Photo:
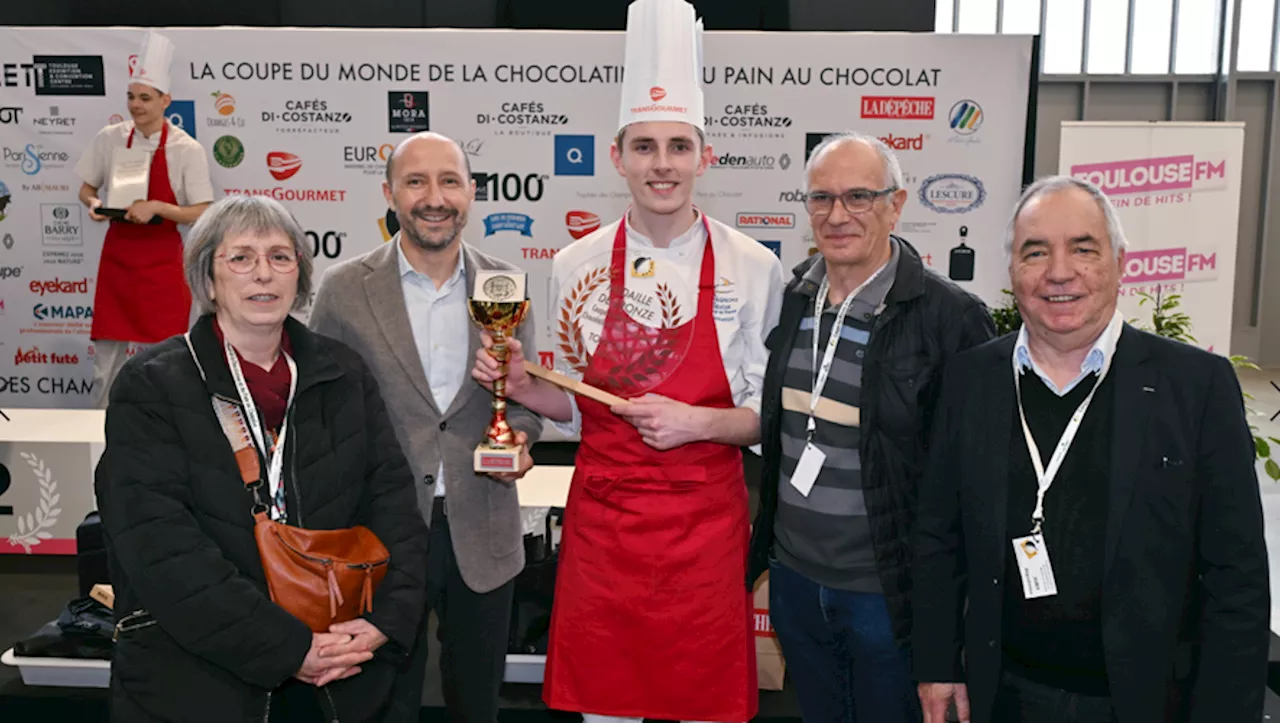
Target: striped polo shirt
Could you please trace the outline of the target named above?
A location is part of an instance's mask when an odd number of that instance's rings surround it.
[[[898,243],[891,239],[892,255],[885,268],[855,296],[844,319],[831,370],[815,412],[814,444],[827,455],[813,487],[805,497],[790,482],[806,443],[811,391],[840,306],[826,303],[818,330],[818,357],[815,365],[813,347],[814,324],[812,298],[826,273],[825,262],[820,259],[806,272],[805,279],[813,283],[808,312],[803,318],[788,358],[781,389],[781,465],[774,552],[779,562],[826,587],[859,592],[882,593],[876,569],[869,520],[863,494],[859,448],[861,380],[863,361],[876,315],[895,278],[900,252]]]

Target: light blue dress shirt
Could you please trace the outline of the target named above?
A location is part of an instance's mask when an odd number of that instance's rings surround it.
[[[415,270],[408,261],[401,245],[396,243],[403,295],[419,358],[436,405],[442,414],[447,410],[468,377],[469,320],[465,279],[464,256],[460,253],[455,271],[439,290],[429,277]],[[445,496],[443,460],[437,472],[435,496]]]
[[[1034,371],[1051,391],[1060,397],[1065,396],[1090,374],[1100,373],[1106,364],[1107,360],[1113,356],[1121,333],[1124,321],[1122,314],[1117,309],[1107,327],[1095,342],[1082,363],[1079,375],[1061,390],[1031,357],[1028,344],[1028,335],[1025,324],[1020,330],[1014,350],[1015,369],[1022,373],[1028,368]]]

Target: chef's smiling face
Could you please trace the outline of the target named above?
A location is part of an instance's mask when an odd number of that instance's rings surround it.
[[[611,147],[611,158],[619,174],[625,178],[635,203],[650,213],[671,214],[687,209],[691,204],[694,180],[705,172],[712,158],[712,151],[692,125],[680,122],[663,121],[635,123],[627,126]]]
[[[170,96],[159,91],[154,87],[140,83],[132,83],[128,85],[127,96],[127,105],[129,113],[136,125],[148,127],[163,119],[165,111],[170,103]]]

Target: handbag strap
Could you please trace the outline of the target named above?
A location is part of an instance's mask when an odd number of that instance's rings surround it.
[[[213,407],[222,429],[232,449],[245,486],[253,490],[255,495],[255,517],[259,506],[265,507],[257,493],[262,484],[261,465],[257,449],[254,445],[250,431],[240,408],[232,403],[211,394]],[[203,381],[207,382],[207,377],[191,342],[189,333],[184,333],[184,339]]]

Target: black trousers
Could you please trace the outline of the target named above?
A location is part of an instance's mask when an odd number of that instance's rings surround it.
[[[514,579],[493,591],[483,594],[472,591],[462,579],[450,536],[444,500],[438,497],[433,508],[428,562],[427,613],[434,610],[439,620],[437,638],[441,646],[441,670],[444,697],[450,721],[458,723],[496,723],[499,691],[505,667],[514,585]],[[385,719],[386,723],[417,723],[428,657],[428,615],[424,614],[417,645],[411,663],[403,669],[397,679],[391,709]]]
[[[1116,719],[1109,699],[1069,692],[1040,684],[1005,671],[1002,675],[992,719],[994,723],[1114,723]]]

